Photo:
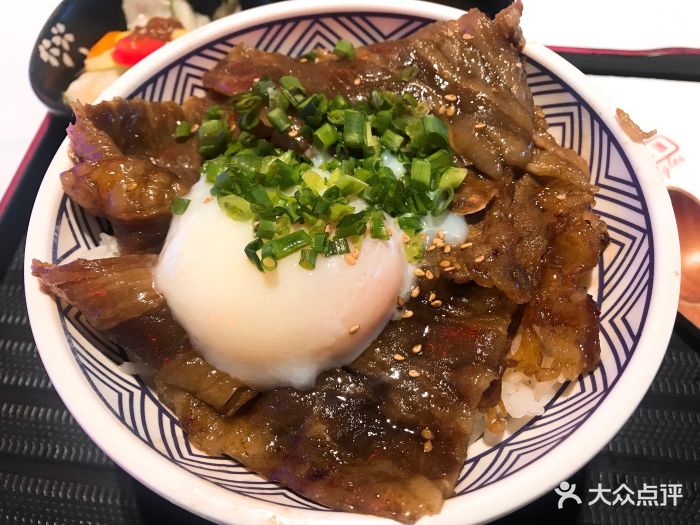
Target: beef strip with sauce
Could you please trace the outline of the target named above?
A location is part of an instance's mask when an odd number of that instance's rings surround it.
[[[92,214],[109,219],[120,247],[121,253],[158,253],[167,233],[171,215],[170,209],[173,197],[185,194],[198,179],[201,159],[196,138],[175,139],[173,135],[180,121],[201,121],[202,108],[207,102],[201,99],[190,99],[182,106],[172,102],[148,102],[140,99],[126,100],[119,98],[94,105],[73,104],[76,122],[68,128],[72,156],[77,164],[61,175],[62,186],[68,196]]]

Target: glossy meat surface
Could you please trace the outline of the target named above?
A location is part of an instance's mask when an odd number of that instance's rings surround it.
[[[186,193],[198,178],[198,171],[201,161],[196,138],[175,139],[173,134],[180,121],[199,119],[204,101],[192,99],[183,106],[170,102],[148,102],[141,100],[116,99],[94,105],[74,104],[76,122],[67,129],[76,166],[60,175],[64,191],[75,201],[93,214],[110,219],[122,253],[157,253],[164,240],[170,218],[170,206],[174,197]]]

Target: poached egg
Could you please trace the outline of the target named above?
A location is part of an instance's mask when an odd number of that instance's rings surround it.
[[[318,257],[315,269],[307,270],[299,266],[297,253],[278,261],[276,271],[262,273],[247,259],[243,249],[253,238],[251,222],[233,220],[220,210],[216,198],[210,195],[211,186],[202,178],[191,190],[187,197],[190,203],[185,213],[173,217],[168,235],[155,270],[156,287],[164,296],[174,316],[187,332],[194,347],[215,368],[259,390],[288,386],[300,389],[311,389],[318,374],[325,370],[350,363],[364,351],[395,315],[398,296],[407,296],[414,281],[414,267],[405,257],[401,230],[391,217],[386,216],[386,226],[394,231],[389,240],[373,239],[368,235],[363,238],[357,261],[350,265],[344,256]],[[445,230],[445,240],[454,244],[466,239],[467,227],[463,218],[445,214],[425,224],[429,235],[439,228]]]

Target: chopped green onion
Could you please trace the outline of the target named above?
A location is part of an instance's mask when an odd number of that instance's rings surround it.
[[[331,221],[336,222],[340,220],[347,215],[349,215],[355,212],[355,209],[352,205],[339,203],[332,203],[329,209],[329,217]]]
[[[172,213],[176,215],[182,215],[186,210],[191,202],[190,199],[183,198],[175,196],[172,202],[171,209]]]
[[[356,55],[356,51],[352,43],[344,39],[340,39],[336,44],[332,52],[341,59],[345,58],[350,60],[354,59]]]
[[[204,176],[207,182],[212,183],[216,181],[217,177],[226,172],[228,168],[226,161],[227,160],[223,158],[217,157],[217,158],[205,161],[200,169],[200,174]]]
[[[324,254],[327,257],[349,253],[350,251],[349,245],[346,238],[334,238],[326,243]]]
[[[306,58],[309,62],[313,62],[316,60],[317,56],[316,52],[312,50],[303,55],[302,54],[302,58]]]
[[[300,115],[303,120],[310,125],[315,127],[321,125],[322,120],[328,109],[328,101],[325,95],[321,94],[314,94],[306,99],[299,107]]]
[[[263,246],[263,240],[257,237],[256,239],[247,244],[244,249],[244,252],[249,260],[257,267],[259,271],[263,271],[263,269],[260,258],[257,253]]]
[[[346,238],[352,236],[364,234],[367,228],[367,212],[363,210],[357,213],[344,216],[338,223],[336,226],[335,238]]]
[[[317,257],[317,252],[312,249],[302,249],[301,252],[299,264],[302,268],[309,270],[313,270],[315,268]]]
[[[274,255],[272,246],[269,242],[262,247],[260,259],[262,271],[268,272],[276,270],[277,265],[277,259]]]
[[[208,108],[207,109],[204,114],[204,120],[209,120],[220,119],[222,115],[222,109],[220,105],[215,105]]]
[[[327,150],[339,140],[339,134],[335,127],[330,124],[331,123],[326,122],[313,133],[313,141],[314,145],[318,150],[323,151]]]
[[[384,240],[391,238],[385,226],[384,219],[384,213],[380,210],[371,210],[370,213],[369,225],[370,227],[370,236],[373,238],[378,238]]]
[[[310,169],[302,175],[302,179],[306,184],[310,188],[319,194],[323,193],[325,189],[325,181],[323,177],[314,169]]]
[[[254,83],[252,87],[252,92],[263,98],[268,97],[272,91],[276,89],[276,85],[275,82],[268,78],[264,77]]]
[[[262,103],[262,97],[251,93],[245,93],[239,97],[237,101],[234,105],[235,110],[239,112],[246,112],[253,111],[258,109]],[[219,115],[215,115],[213,118],[219,118]]]
[[[400,75],[401,80],[405,81],[409,81],[413,79],[417,74],[418,73],[418,69],[416,66],[412,65],[401,70]]]
[[[342,175],[338,180],[336,184],[344,195],[359,195],[364,189],[368,187],[367,183],[361,180],[350,175]]]
[[[332,99],[330,100],[329,105],[329,111],[346,109],[350,107],[349,101],[342,95],[337,95]]]
[[[287,131],[291,126],[291,122],[288,116],[281,107],[276,107],[268,112],[267,116],[270,122],[279,132],[283,133]]]
[[[282,76],[279,80],[279,84],[282,88],[292,92],[305,94],[306,93],[305,89],[296,76]]]
[[[404,137],[401,135],[391,130],[387,129],[381,136],[379,140],[381,144],[391,151],[394,152],[398,151],[403,143]]]
[[[224,148],[226,144],[231,138],[230,132],[222,120],[206,120],[202,122],[198,131],[198,136],[200,145],[199,150],[204,158],[209,159],[218,155]]]
[[[408,261],[413,263],[417,263],[423,258],[425,251],[425,240],[423,234],[413,234],[409,236],[409,242],[403,245],[404,247],[404,253]]]
[[[344,115],[344,122],[343,139],[346,146],[350,148],[361,148],[365,146],[366,142],[365,116],[362,112],[354,110],[345,110]]]
[[[329,238],[329,234],[324,232],[319,232],[321,233],[316,233],[312,235],[311,247],[315,252],[320,253],[324,253],[326,244],[327,244]]]
[[[410,177],[412,182],[415,182],[424,186],[427,188],[430,186],[431,178],[431,168],[430,164],[427,160],[423,159],[414,158],[411,165],[411,172]]]
[[[306,98],[306,90],[295,76],[282,76],[279,81],[282,91],[294,107],[298,107]]]
[[[227,216],[235,220],[241,221],[244,220],[251,220],[254,216],[250,206],[250,203],[240,196],[233,194],[228,195],[224,195],[217,198],[218,205]]]
[[[404,231],[408,233],[415,233],[421,231],[423,228],[421,218],[414,214],[407,214],[398,218],[398,223],[400,228]]]
[[[277,225],[275,221],[266,219],[261,219],[258,224],[256,231],[257,236],[264,239],[272,239],[276,233]]]
[[[430,163],[431,169],[434,174],[438,175],[454,164],[453,157],[451,153],[444,149],[439,149],[424,159]]]
[[[182,121],[178,123],[178,124],[173,135],[175,139],[187,138],[192,135],[192,129],[194,125],[193,123],[186,121]]]
[[[422,118],[422,122],[425,134],[427,138],[434,147],[444,147],[449,145],[448,128],[446,124],[439,118],[433,115],[427,115]]]
[[[273,257],[278,260],[294,253],[311,244],[311,236],[304,230],[297,230],[287,235],[271,240],[266,244],[270,247]]]
[[[432,216],[436,217],[440,215],[446,211],[454,198],[454,190],[448,186],[448,187],[438,190],[434,198],[431,210],[430,212]]]
[[[457,189],[464,180],[467,174],[467,169],[463,168],[453,167],[449,167],[443,173],[438,184],[438,190],[449,188]]]

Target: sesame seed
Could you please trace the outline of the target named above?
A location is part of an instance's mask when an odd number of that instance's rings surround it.
[[[448,30],[447,33],[446,33],[449,38],[450,36],[450,38],[454,36],[454,32],[452,30]]]
[[[303,56],[300,60],[300,63],[306,63],[308,62],[308,58],[304,57]]]
[[[457,100],[457,96],[453,94],[446,94],[445,96],[444,94],[444,99],[450,102],[453,102]]]
[[[416,268],[414,271],[414,275],[418,277],[422,277],[426,275],[426,272],[423,270],[419,268]]]
[[[454,268],[457,269],[461,269],[462,267],[463,266],[459,263],[455,262],[454,264]]]
[[[431,452],[433,448],[432,442],[428,440],[424,442],[423,447],[424,452],[427,453]]]
[[[288,132],[288,136],[291,138],[294,138],[298,136],[299,135],[299,131],[295,129],[293,129]]]
[[[408,244],[410,242],[410,238],[407,234],[403,234],[402,241],[404,244]]]
[[[485,256],[482,255],[477,257],[474,260],[475,263],[479,263],[485,260]]]
[[[393,359],[397,361],[402,361],[406,359],[405,356],[402,355],[398,353],[396,353],[393,355]]]
[[[445,268],[451,266],[452,263],[448,260],[441,260],[439,264],[440,267]]]
[[[434,301],[436,298],[436,294],[433,292],[432,292],[429,294],[428,301]]]
[[[354,79],[353,83],[355,86],[359,86],[361,84],[361,80],[359,77]]]
[[[443,304],[444,303],[440,300],[437,300],[437,299],[431,302],[430,301],[430,305],[435,308],[438,308],[442,306]]]
[[[441,105],[438,110],[438,113],[441,115],[445,114],[445,113],[447,109],[444,105]]]
[[[436,233],[437,238],[438,238],[442,240],[444,239],[445,232],[441,229],[438,229]]]
[[[422,349],[422,345],[420,344],[416,344],[418,345],[413,346],[411,350],[413,354],[414,353],[419,353]]]
[[[516,68],[522,68],[522,63],[518,62],[515,65]]]
[[[450,117],[454,116],[456,112],[456,108],[454,105],[450,105],[447,109],[446,114],[446,116]]]
[[[191,127],[191,133],[197,132],[200,127],[200,124],[196,123]],[[234,130],[236,126],[235,122],[232,126],[232,127]]]
[[[444,246],[444,241],[440,238],[436,237],[432,240],[432,244],[438,247],[440,247]]]
[[[349,332],[351,335],[357,333],[361,325],[357,324],[350,327]]]
[[[434,439],[434,435],[430,429],[426,427],[421,431],[421,435],[424,439],[429,440],[430,440]]]
[[[399,296],[397,299],[397,303],[399,306],[403,306],[405,303],[405,299],[403,297]]]
[[[428,252],[435,250],[437,247],[436,245],[432,244],[425,250]]]
[[[486,127],[486,124],[482,122],[478,122],[480,123],[476,123],[474,126],[475,129],[482,129]]]
[[[454,270],[455,270],[455,266],[450,266],[443,269],[444,272],[450,272]]]
[[[255,77],[254,79],[253,77],[253,82],[258,82],[260,79],[260,77]]]
[[[435,277],[434,276],[433,273],[429,270],[428,269],[425,273],[426,279],[431,280]]]
[[[134,181],[132,181],[126,185],[126,190],[130,192],[134,190],[138,187],[138,183]]]
[[[402,313],[402,318],[407,319],[412,317],[413,315],[413,311],[409,310],[405,310],[403,314]]]
[[[324,232],[327,233],[331,233],[332,229],[332,225],[329,223],[327,223],[324,229]]]
[[[356,264],[357,260],[356,258],[349,254],[346,254],[344,257],[345,261],[350,265],[352,265]]]
[[[568,197],[564,194],[557,194],[556,197],[558,200],[562,200],[562,201],[566,199]]]
[[[408,375],[413,378],[416,378],[420,376],[421,374],[417,370],[413,369],[411,369],[410,371],[409,369]]]
[[[474,244],[470,242],[466,242],[460,245],[460,249],[465,249],[470,247]]]
[[[412,298],[416,298],[420,293],[420,287],[416,285],[411,290],[410,295]]]
[[[468,40],[472,39],[473,37],[472,35],[468,33],[464,33],[462,36],[463,39]]]
[[[449,254],[451,252],[452,248],[450,245],[446,245],[443,250],[445,254]]]

